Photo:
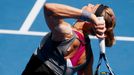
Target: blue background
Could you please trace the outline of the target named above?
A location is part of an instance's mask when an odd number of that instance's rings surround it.
[[[8,34],[2,34],[1,32],[0,37],[0,75],[21,75],[21,73],[24,69],[30,57],[34,51],[35,51],[39,44],[41,39],[43,36],[22,35]],[[117,36],[121,36],[134,37],[134,27],[133,23],[134,17],[133,12],[134,14],[134,0],[50,0],[47,2],[53,2],[66,4],[74,7],[81,8],[89,3],[96,4],[101,4],[99,3],[105,4],[111,7],[114,11],[116,16],[117,22],[115,30],[115,35]],[[36,1],[37,0],[1,0],[0,3],[0,29],[17,30],[19,30],[27,16],[31,10]],[[116,75],[134,75],[133,66],[134,68],[134,59],[133,57],[134,53],[133,48],[134,50],[134,41],[122,41],[117,40],[115,45],[112,47],[111,48],[107,48],[107,55],[111,66],[114,71],[115,71]],[[30,29],[30,31],[45,32],[49,32],[49,30],[45,22],[43,14],[43,13],[42,9],[36,18]],[[94,70],[95,68],[98,60],[99,54],[98,40],[94,39],[91,40],[94,56]],[[74,20],[67,20],[68,22],[73,23]],[[104,67],[100,69],[105,71],[105,67]]]

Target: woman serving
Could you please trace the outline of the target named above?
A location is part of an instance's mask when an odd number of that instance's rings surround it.
[[[30,60],[22,74],[23,75],[27,75],[31,74],[38,75],[44,75],[42,74],[49,75],[73,75],[76,71],[78,75],[92,75],[93,55],[90,43],[90,38],[89,40],[88,35],[93,35],[99,38],[105,38],[106,43],[105,43],[107,47],[111,47],[114,43],[114,37],[113,30],[115,26],[115,16],[112,9],[107,6],[100,4],[95,5],[89,4],[81,9],[80,9],[66,5],[54,3],[47,3],[44,5],[44,9],[45,21],[46,21],[48,26],[51,31],[50,33],[49,33],[43,38],[39,47],[32,56]],[[66,18],[72,18],[77,20],[75,24],[73,25],[71,25],[63,20]],[[101,17],[100,16],[104,17],[105,22],[103,21],[98,20],[97,17]],[[102,33],[105,33],[105,36],[102,35]]]

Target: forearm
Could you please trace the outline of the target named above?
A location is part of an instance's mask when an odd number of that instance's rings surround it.
[[[67,5],[52,3],[47,3],[46,2],[45,7],[46,10],[51,12],[53,16],[61,18],[73,18],[80,19],[85,21],[89,21],[89,19],[96,23],[96,19],[97,19],[95,15],[89,12],[87,13],[91,15],[87,15],[86,13],[86,17],[84,13],[83,15],[83,10],[81,9],[75,8]],[[83,19],[84,18],[86,19]]]
[[[54,16],[62,17],[67,18],[76,18],[81,15],[82,11],[83,10],[79,9],[69,6],[61,4],[51,3],[47,3],[46,2],[45,7],[48,11],[52,12]]]

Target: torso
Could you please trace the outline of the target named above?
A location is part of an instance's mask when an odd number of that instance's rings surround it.
[[[72,59],[70,58],[74,57],[76,56],[74,56],[76,52],[77,54],[77,50],[81,47],[80,46],[82,43],[80,40],[78,35],[76,35],[77,39],[74,40],[74,41],[68,49],[66,54],[64,58],[67,59]],[[78,65],[79,65],[84,63],[86,59],[86,57],[85,52],[87,51],[83,50],[82,55],[81,53],[78,63],[77,61]],[[76,32],[82,35],[83,38],[85,36],[80,32],[75,30]],[[85,44],[85,40],[81,40],[84,42]],[[83,46],[85,47],[85,45]],[[75,32],[75,34],[76,34],[76,33]],[[84,49],[85,49],[86,48],[84,48]]]
[[[66,55],[65,53],[65,59],[70,58],[71,58],[78,48],[80,44],[80,41],[77,39],[75,39],[71,46],[68,48],[67,53]]]
[[[76,36],[78,39],[75,39],[71,45],[67,50],[67,52],[64,56],[65,59],[69,59],[72,58],[77,51],[77,50],[79,47],[81,43],[80,40],[78,40],[79,38],[77,35]],[[66,39],[72,38],[70,37],[74,35],[71,33],[69,33],[69,34],[65,32],[64,34],[61,28],[61,32],[60,32],[57,30],[53,31],[54,34],[52,35],[52,39],[56,41],[58,41],[65,38]],[[78,63],[78,64],[82,64],[86,61],[83,60],[86,60],[85,50],[80,57]],[[69,28],[70,25],[68,23],[64,22],[61,24],[67,27],[66,29],[70,29]],[[74,28],[72,28],[73,31],[76,31],[79,32],[84,38],[84,34],[76,29]]]
[[[65,50],[64,58],[62,59],[70,59],[75,56],[75,52],[77,55],[77,51],[81,44],[81,42],[78,38],[77,40],[78,36],[75,35],[75,39],[72,41],[71,45],[68,46],[66,50],[63,48],[59,48],[63,50],[59,50],[59,52],[62,51],[64,52]],[[53,45],[53,42],[49,44],[47,44],[45,43],[49,43],[47,41],[48,39],[47,38],[45,42],[45,38],[44,41],[43,40],[42,44],[44,43],[45,45],[41,45],[44,47],[39,49],[42,49],[37,51],[37,55],[39,58],[40,59],[45,62],[46,60],[46,55],[47,57],[46,53],[48,53],[48,58],[50,56],[50,59],[51,59],[53,59],[54,57],[54,61],[55,63],[55,53],[54,55],[50,52],[54,51],[55,52],[51,46],[49,50],[49,46],[48,48],[47,45],[50,46],[52,43]],[[80,60],[76,63],[78,64],[73,67],[76,67],[80,65],[82,65],[86,62],[90,62],[88,61],[87,60],[86,53],[87,55],[86,50],[84,50],[84,51],[81,55],[78,60]],[[58,61],[62,61],[61,58],[62,58],[61,55],[58,55],[58,58],[56,56],[56,59],[59,59]],[[47,64],[51,65],[50,64],[50,62],[53,62],[53,61],[49,60],[51,61],[49,62],[49,63],[45,63]],[[65,63],[59,62],[56,63],[64,64]],[[47,37],[49,38],[50,41],[51,37],[50,39],[51,36]],[[80,33],[80,34],[84,36],[84,35]],[[53,66],[52,68],[50,67],[52,70]],[[46,45],[46,47],[44,46]],[[50,53],[51,55],[49,55]]]

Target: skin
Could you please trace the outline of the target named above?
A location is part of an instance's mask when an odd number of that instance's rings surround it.
[[[47,24],[52,33],[52,37],[51,39],[55,41],[61,41],[65,39],[69,39],[71,38],[73,34],[72,35],[72,30],[78,31],[79,32],[84,36],[86,34],[92,34],[90,28],[93,27],[94,27],[96,32],[98,32],[94,34],[99,38],[103,38],[106,37],[99,34],[100,33],[104,33],[106,29],[105,26],[105,22],[99,21],[95,15],[93,14],[91,14],[91,18],[94,22],[95,23],[84,22],[86,21],[79,20],[75,23],[76,24],[72,26],[68,23],[64,21],[64,18],[71,18],[78,19],[78,16],[82,16],[81,15],[83,9],[88,11],[92,13],[94,13],[99,6],[99,4],[95,5],[89,4],[86,6],[85,6],[81,9],[79,9],[65,5],[52,3],[46,3],[44,7],[45,13],[44,13],[45,15]],[[77,39],[75,39],[75,40],[69,48],[68,47],[67,53],[64,58],[67,59],[71,58],[74,54],[78,48],[80,44],[80,41]],[[82,71],[81,69],[81,74],[79,75],[92,75],[92,71],[93,57],[90,60],[92,61],[88,63],[87,67],[85,67]],[[81,56],[79,60],[78,64],[83,64],[86,59],[87,55],[86,50]]]

